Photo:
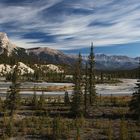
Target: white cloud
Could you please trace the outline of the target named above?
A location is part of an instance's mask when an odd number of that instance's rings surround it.
[[[41,47],[46,46],[58,49],[69,49],[88,47],[93,40],[95,46],[104,46],[116,44],[122,44],[140,41],[140,34],[139,30],[140,24],[140,0],[130,0],[118,1],[112,0],[108,1],[104,0],[98,1],[89,0],[85,1],[86,0],[81,0],[73,2],[65,2],[65,5],[71,9],[89,10],[93,13],[84,15],[81,11],[81,14],[71,13],[64,11],[59,16],[59,12],[56,17],[52,17],[41,15],[44,9],[47,14],[47,10],[63,0],[51,0],[47,1],[43,1],[43,3],[36,3],[32,5],[26,6],[10,6],[0,5],[0,19],[1,17],[0,23],[14,22],[18,22],[18,30],[11,29],[9,30],[13,32],[17,32],[19,36],[10,36],[14,43],[17,43],[18,46],[25,47],[34,47],[39,46]],[[33,32],[33,31],[42,32],[56,37],[56,42],[50,43],[42,43],[44,42],[36,43],[32,43],[30,42],[41,41],[38,39],[23,39],[23,34]],[[90,23],[96,24],[92,26],[89,26]],[[53,18],[58,19],[55,21],[53,21]],[[72,39],[66,39],[70,37]]]

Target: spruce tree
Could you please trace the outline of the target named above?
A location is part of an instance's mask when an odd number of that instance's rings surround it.
[[[136,85],[135,92],[134,92],[131,100],[129,106],[130,106],[130,110],[138,117],[139,117],[138,119],[140,120],[140,60],[139,61],[139,69],[138,67],[139,71],[138,78]]]
[[[119,136],[119,140],[128,140],[128,125],[126,121],[125,121],[123,117],[120,122],[120,130],[119,134],[120,132]]]
[[[101,83],[103,83],[104,79],[103,71],[102,73],[101,71],[100,78]]]
[[[38,101],[38,106],[40,110],[44,110],[45,108],[45,98],[43,90],[42,93],[40,96],[39,103]]]
[[[89,81],[88,76],[88,65],[86,62],[85,73],[85,78],[84,85],[85,83],[84,88],[84,101],[85,111],[84,111],[86,115],[87,111],[87,109],[89,102],[88,94],[89,96],[88,91],[89,87],[89,83],[88,79]]]
[[[71,110],[73,115],[73,116],[77,117],[81,117],[82,116],[84,111],[83,102],[83,96],[82,87],[83,83],[82,72],[82,57],[80,53],[79,54],[78,60],[76,64],[74,73],[73,77],[74,89],[72,96]]]
[[[76,139],[74,140],[80,140],[80,131],[79,127],[77,127],[76,134]]]
[[[61,122],[60,117],[57,117],[53,119],[53,140],[57,140],[60,139],[61,135]]]
[[[32,99],[32,103],[31,103],[34,109],[36,110],[38,107],[38,99],[36,93],[36,87],[34,85],[34,93]]]
[[[94,55],[93,48],[93,44],[92,42],[91,47],[90,54],[88,59],[89,67],[89,91],[90,105],[94,105],[92,104],[95,103],[96,99],[96,95],[95,82],[95,64]]]
[[[18,71],[18,63],[15,67],[13,72],[12,75],[11,80],[12,78],[12,85],[8,88],[10,88],[7,94],[6,100],[5,101],[5,105],[6,109],[9,109],[10,111],[10,115],[13,116],[15,112],[18,108],[20,104],[20,93],[19,95],[20,89],[20,84],[18,82],[19,75],[20,73]]]
[[[40,80],[40,73],[41,71],[38,67],[37,65],[37,69],[36,67],[33,77],[34,75],[34,80],[36,81]]]
[[[70,104],[70,99],[69,98],[68,91],[65,91],[64,102],[64,103],[66,106]]]
[[[12,137],[13,136],[15,132],[14,127],[14,122],[13,118],[10,118],[10,120],[8,120],[8,123],[6,127],[5,133],[8,137]]]

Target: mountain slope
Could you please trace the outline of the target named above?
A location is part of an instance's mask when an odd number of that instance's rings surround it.
[[[127,70],[134,69],[138,67],[138,62],[139,58],[132,58],[125,56],[110,55],[110,56],[103,54],[96,54],[95,57],[96,64],[95,65],[96,69],[107,70]],[[52,49],[46,47],[44,48],[36,48],[28,49],[27,51],[28,53],[32,53],[37,56],[40,60],[47,61],[51,63],[58,64],[72,64],[76,61],[77,57],[76,55],[72,55],[68,54],[67,55],[60,51]],[[86,57],[83,57],[85,63],[87,61],[88,57],[89,56],[85,56]]]
[[[51,49],[47,47],[42,48],[38,47],[40,48],[35,48],[27,49],[27,53],[29,54],[33,54],[37,56],[41,61],[47,61],[48,63],[59,64],[73,64],[75,62],[75,58],[72,57],[67,55],[60,51],[53,49]]]
[[[26,63],[31,63],[29,64],[36,63],[38,59],[35,55],[29,55],[26,53],[26,49],[24,48],[19,47],[15,45],[12,43],[11,42],[8,38],[7,34],[2,32],[0,32],[0,62],[1,64],[4,63],[12,65],[16,64],[14,63],[17,62],[21,62],[19,61]]]

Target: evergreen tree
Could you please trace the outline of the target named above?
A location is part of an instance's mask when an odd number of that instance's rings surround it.
[[[88,62],[89,62],[89,91],[90,101],[90,105],[94,105],[92,104],[95,103],[96,99],[96,95],[95,82],[95,62],[94,57],[93,46],[93,42],[91,45],[91,49]]]
[[[68,91],[65,91],[64,102],[66,106],[70,104],[70,99],[69,98]]]
[[[120,124],[120,129],[119,140],[128,140],[128,127],[127,122],[123,119],[125,118],[121,119]]]
[[[113,140],[113,136],[112,123],[110,120],[109,122],[108,135],[108,140]]]
[[[139,117],[138,119],[140,119],[140,63],[140,59],[139,62],[139,70],[138,79],[136,85],[138,87],[135,88],[136,90],[133,94],[132,98],[130,102],[130,110],[138,117]]]
[[[12,80],[12,85],[8,88],[10,88],[7,94],[6,100],[5,101],[5,105],[6,109],[9,109],[10,111],[10,115],[13,116],[16,110],[16,108],[17,110],[20,104],[20,93],[19,95],[20,89],[20,84],[18,82],[19,75],[20,73],[18,71],[18,64],[17,64],[14,69],[13,73],[12,74],[12,78],[11,76]]]
[[[88,65],[86,62],[85,73],[85,80],[84,93],[84,100],[85,112],[86,115],[87,111],[87,107],[89,103],[88,92],[89,87],[89,83],[88,79],[89,81],[88,76]]]
[[[61,135],[61,122],[60,117],[57,117],[53,119],[53,140],[57,140],[60,139]]]
[[[34,76],[34,80],[38,81],[40,78],[40,71],[38,67],[38,65],[36,69],[35,68]]]
[[[41,94],[40,99],[38,105],[39,109],[43,110],[45,107],[45,101],[44,92],[42,90],[42,96]]]
[[[104,76],[102,72],[101,71],[100,79],[103,84],[104,78]]]
[[[76,134],[76,139],[74,140],[80,140],[80,132],[79,127],[77,127]]]
[[[0,112],[3,111],[3,102],[0,96]]]
[[[74,90],[72,96],[72,97],[71,109],[73,116],[77,117],[81,117],[83,114],[84,109],[83,104],[83,96],[82,87],[83,83],[82,79],[83,81],[82,76],[82,57],[80,53],[79,52],[79,57],[75,67],[74,75],[73,76]]]
[[[6,128],[5,132],[8,137],[12,137],[13,136],[15,132],[14,127],[14,123],[13,118],[11,118],[8,123],[6,127]]]
[[[38,101],[36,93],[36,87],[34,85],[34,92],[32,100],[32,103],[31,103],[34,109],[37,109],[38,107]]]

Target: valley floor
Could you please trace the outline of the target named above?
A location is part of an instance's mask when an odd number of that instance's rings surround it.
[[[101,91],[103,94],[99,94],[97,101],[93,106],[87,109],[87,116],[78,118],[73,118],[70,111],[70,104],[66,105],[64,102],[64,94],[56,94],[49,96],[46,94],[44,94],[44,101],[43,107],[38,106],[38,103],[33,103],[33,93],[29,96],[22,96],[21,103],[18,109],[15,113],[14,117],[11,118],[9,114],[9,110],[5,110],[3,107],[4,103],[4,100],[0,100],[0,139],[6,140],[11,138],[13,140],[74,140],[140,140],[140,122],[136,120],[132,113],[129,109],[129,102],[131,99],[130,93],[133,93],[133,89],[135,86],[136,79],[123,79],[123,83],[111,84],[113,85],[103,84],[97,85],[97,91]],[[36,98],[39,103],[40,98],[39,94]],[[55,86],[58,84],[56,82]],[[2,88],[2,83],[0,85]],[[118,94],[113,94],[116,92]],[[122,94],[127,93],[129,94]],[[107,96],[101,96],[105,95]]]
[[[42,140],[76,140],[105,140],[109,140],[113,139],[118,140],[140,140],[140,122],[136,121],[134,117],[129,110],[128,105],[129,100],[130,101],[131,97],[126,96],[120,97],[111,97],[105,96],[107,97],[102,97],[98,98],[98,102],[95,106],[88,108],[88,116],[84,118],[85,117],[77,118],[72,118],[70,114],[70,107],[65,105],[62,101],[61,103],[59,98],[55,98],[54,102],[47,102],[42,110],[40,109],[35,109],[30,103],[30,99],[26,100],[22,100],[22,105],[16,113],[13,119],[11,120],[10,116],[6,112],[4,117],[0,117],[0,138],[6,137],[5,138],[9,136],[16,140],[20,139],[33,140],[37,139]],[[12,121],[12,125],[9,126],[9,123]]]

